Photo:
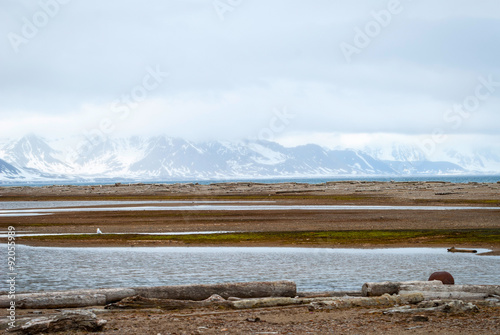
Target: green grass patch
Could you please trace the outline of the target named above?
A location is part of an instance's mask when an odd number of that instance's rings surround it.
[[[500,200],[496,199],[415,199],[414,201],[418,203],[431,203],[454,204],[460,204],[481,205],[487,205],[500,206]]]
[[[187,244],[199,244],[220,245],[247,242],[278,244],[301,244],[342,245],[351,245],[355,244],[366,245],[394,244],[399,243],[412,243],[447,244],[482,243],[500,244],[500,229],[480,229],[478,230],[401,230],[337,231],[289,232],[253,232],[218,234],[170,235],[109,234],[93,234],[23,237],[18,240],[32,240],[55,241],[69,240],[80,241],[86,240],[91,241],[107,240],[124,241],[175,241]]]

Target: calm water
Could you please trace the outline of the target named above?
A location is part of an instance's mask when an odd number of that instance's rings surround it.
[[[4,202],[0,201],[0,210],[28,209],[41,208],[57,208],[80,207],[105,206],[128,205],[155,204],[232,204],[249,204],[270,203],[274,203],[274,201],[202,201],[198,200],[194,201],[190,200],[178,200],[172,201],[168,200],[152,201],[145,201],[140,201],[10,201]]]
[[[149,235],[200,235],[221,234],[236,233],[236,231],[206,231],[176,232],[156,232],[152,233],[148,232],[147,233],[141,232],[132,232],[114,233],[110,233],[105,231],[104,233],[108,235],[122,235],[126,234]],[[16,237],[42,236],[52,236],[73,235],[81,235],[81,233],[16,233]],[[0,238],[8,238],[8,231],[0,231]],[[98,234],[95,231],[94,234]]]
[[[17,268],[18,291],[57,290],[84,288],[176,285],[182,284],[288,280],[296,281],[299,291],[359,290],[364,282],[391,280],[426,280],[433,271],[448,271],[454,275],[457,284],[469,283],[480,284],[500,284],[500,256],[479,256],[472,254],[459,254],[447,253],[445,248],[365,249],[280,248],[244,248],[224,247],[190,248],[183,247],[133,248],[56,248],[20,246],[16,248]],[[0,248],[6,255],[6,245],[2,244]],[[6,284],[6,276],[2,275],[2,285]]]
[[[352,205],[256,205],[254,204],[240,205],[205,204],[207,205],[174,206],[145,206],[123,207],[102,207],[68,208],[48,208],[26,209],[0,209],[0,217],[8,217],[42,215],[50,215],[55,213],[68,212],[85,212],[112,211],[116,212],[123,211],[253,211],[298,210],[321,211],[346,211],[353,210],[376,211],[384,210],[433,211],[468,210],[483,210],[481,211],[499,210],[500,207],[436,206],[372,206],[368,205],[364,206]],[[8,208],[10,204],[7,202],[2,205]]]

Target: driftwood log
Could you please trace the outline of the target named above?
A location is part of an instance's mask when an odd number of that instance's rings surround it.
[[[425,297],[420,293],[417,292],[403,295],[392,295],[386,294],[382,296],[376,297],[343,298],[339,299],[323,301],[312,302],[309,308],[310,310],[323,309],[333,309],[357,307],[384,306],[388,306],[412,304],[416,304],[423,301]]]
[[[276,281],[272,282],[259,282],[233,283],[202,285],[188,285],[135,288],[136,294],[146,298],[170,299],[179,300],[190,300],[199,301],[204,300],[215,294],[219,295],[226,299],[230,297],[247,298],[274,297],[292,297],[296,296],[297,292],[295,283],[290,281]]]
[[[365,283],[362,288],[362,296],[379,296],[385,294],[406,294],[416,292],[420,292],[424,295],[426,299],[483,299],[489,296],[500,295],[500,285],[445,285],[440,281],[417,281],[413,282],[391,282],[369,283]]]
[[[297,292],[297,296],[303,298],[327,297],[338,297],[353,296],[357,296],[357,297],[361,296],[361,291],[331,291],[315,292],[311,292],[305,291],[307,292]]]
[[[89,311],[63,311],[62,313],[54,316],[33,318],[15,327],[8,330],[9,333],[16,334],[30,335],[43,333],[62,332],[68,332],[78,330],[88,331],[92,332],[101,331],[107,322],[104,320],[97,319],[96,315]]]
[[[105,309],[131,309],[156,308],[168,310],[190,309],[204,307],[223,307],[235,309],[245,309],[275,307],[280,306],[303,305],[310,304],[316,309],[345,308],[359,306],[391,306],[397,304],[415,304],[421,302],[424,298],[421,293],[413,293],[404,295],[392,296],[387,294],[381,297],[328,297],[306,298],[274,297],[247,299],[232,301],[217,300],[213,301],[186,301],[167,299],[144,298],[137,296],[126,298],[119,302],[107,305]]]
[[[405,313],[412,314],[426,312],[434,312],[455,313],[474,312],[478,312],[479,308],[475,305],[471,303],[465,303],[460,300],[455,300],[448,302],[439,302],[436,306],[428,307],[423,307],[417,306],[417,308],[412,308],[409,306],[403,306],[383,311],[383,314],[394,314]]]
[[[403,294],[413,292],[421,292],[427,300],[440,299],[451,299],[474,300],[479,300],[487,298],[489,296],[500,295],[500,285],[444,285],[440,286],[426,285],[400,285],[398,293]]]
[[[92,306],[101,306],[118,301],[126,297],[136,295],[134,289],[121,288],[118,289],[77,290],[61,291],[35,293],[17,294],[15,297],[16,308],[23,308],[27,309],[32,308],[72,308]],[[11,300],[6,294],[0,297],[0,308],[6,308],[10,306]]]
[[[426,300],[450,299],[471,300],[482,300],[488,297],[488,294],[484,293],[456,292],[458,291],[445,292],[423,291],[414,290],[408,291],[401,290],[398,294],[408,294],[418,292],[422,294]]]
[[[458,249],[454,247],[452,247],[447,249],[448,252],[459,253],[477,253],[477,250],[471,249]]]
[[[203,301],[181,300],[166,299],[146,298],[139,296],[132,296],[124,299],[118,302],[107,305],[104,309],[152,309],[175,310],[199,308],[212,306],[219,307],[225,307],[230,308],[232,307],[230,301]]]
[[[296,305],[303,304],[305,299],[301,299],[286,297],[268,297],[270,298],[247,299],[231,302],[231,307],[237,309],[242,309],[261,308],[268,307],[283,306]]]
[[[416,304],[424,300],[422,293],[412,293],[410,294],[395,296],[386,295],[382,297],[328,297],[306,298],[284,298],[286,297],[274,298],[246,299],[232,302],[232,307],[236,309],[244,309],[268,307],[281,306],[308,304],[311,306],[310,309],[322,309],[345,308],[360,306],[368,306],[385,305],[389,306],[397,304]]]
[[[146,298],[138,296],[126,298],[119,302],[107,305],[105,309],[132,309],[153,308],[157,308],[169,310],[186,309],[205,307],[225,307],[235,309],[246,309],[294,305],[307,304],[313,301],[329,298],[301,298],[279,297],[254,298],[250,299],[242,299],[233,301],[221,300],[210,301],[209,299],[203,301],[181,300]]]
[[[401,285],[399,290],[417,290],[421,291],[444,292],[459,292],[478,293],[482,293],[490,295],[500,295],[500,285],[446,285],[438,286],[426,285],[422,286],[416,285]]]
[[[443,286],[443,282],[436,280],[432,281],[418,281],[396,282],[392,282],[388,281],[382,282],[371,282],[365,283],[362,287],[362,296],[366,297],[375,296],[380,296],[384,294],[398,294],[401,286],[404,285],[439,286]]]
[[[31,309],[44,308],[48,309],[59,308],[73,308],[104,305],[106,304],[106,299],[105,295],[99,294],[25,294],[16,296],[15,304],[16,308],[25,309]],[[4,304],[3,297],[2,300],[2,304]]]
[[[122,288],[87,290],[78,290],[36,293],[17,294],[15,297],[16,308],[41,308],[72,308],[92,306],[104,306],[111,303],[117,302],[125,298],[138,295],[147,298],[201,301],[206,299],[215,294],[219,295],[226,299],[230,297],[247,298],[274,297],[292,297],[296,296],[296,283],[288,281],[277,281],[273,282],[261,282],[233,283],[206,285],[188,285],[153,287]],[[11,300],[7,294],[0,296],[0,308],[9,308]]]

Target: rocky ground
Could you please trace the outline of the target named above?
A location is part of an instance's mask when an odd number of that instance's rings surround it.
[[[306,305],[305,306],[279,307],[239,311],[224,311],[208,309],[178,312],[174,311],[142,310],[116,311],[97,313],[98,317],[107,321],[103,331],[91,334],[115,335],[130,334],[159,335],[206,334],[393,334],[498,334],[500,330],[500,308],[482,307],[477,313],[457,314],[450,314],[439,312],[428,312],[411,315],[406,314],[384,315],[383,308],[354,308],[335,310],[309,311]],[[90,333],[83,331],[66,331],[55,334],[70,334],[81,335]],[[42,312],[41,316],[47,315],[52,311],[44,310],[36,313]],[[34,311],[22,311],[22,313],[31,313]]]
[[[138,197],[159,198],[192,197],[199,198],[217,196],[265,196],[288,195],[304,195],[308,194],[321,195],[357,195],[372,198],[388,198],[399,203],[407,201],[412,202],[420,200],[431,201],[453,200],[457,203],[461,200],[500,200],[500,181],[496,183],[474,183],[422,182],[381,182],[359,181],[336,181],[318,184],[296,183],[292,182],[272,184],[243,182],[237,183],[218,183],[203,185],[190,183],[182,184],[125,184],[84,186],[60,185],[37,187],[0,187],[0,196],[7,200],[32,198],[39,201],[41,197],[48,198],[99,199],[117,197],[134,198]]]

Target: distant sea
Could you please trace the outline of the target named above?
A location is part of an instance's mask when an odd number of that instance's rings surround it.
[[[0,186],[31,186],[35,187],[39,186],[60,185],[103,185],[114,184],[118,182],[124,184],[134,184],[138,183],[153,184],[197,183],[206,185],[211,183],[236,182],[273,183],[282,183],[291,182],[313,184],[318,184],[333,181],[378,181],[387,182],[391,181],[400,182],[415,182],[434,181],[456,183],[493,183],[500,182],[500,175],[446,175],[424,176],[419,175],[417,176],[343,176],[300,178],[252,178],[230,179],[219,179],[201,180],[197,179],[183,180],[144,180],[108,179],[96,180],[54,181],[13,182],[11,181],[0,181]]]

